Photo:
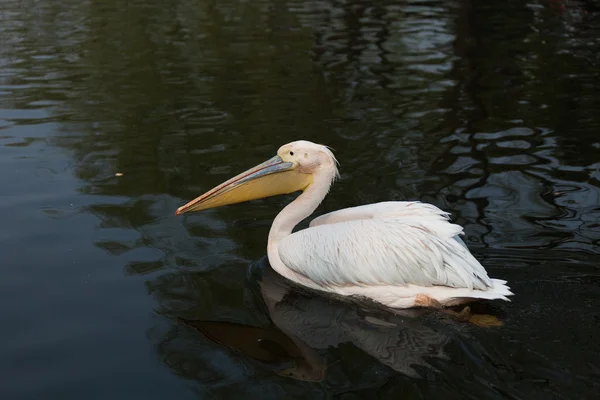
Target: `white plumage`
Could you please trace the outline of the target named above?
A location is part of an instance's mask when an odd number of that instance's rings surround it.
[[[336,218],[325,216],[316,226],[294,233],[282,240],[279,246],[279,255],[286,266],[305,275],[320,285],[401,285],[412,284],[425,286],[438,285],[485,290],[492,285],[483,267],[455,237],[462,232],[462,227],[448,222],[441,211],[435,212],[434,207],[420,203],[389,202],[360,208],[363,214],[351,209],[337,211],[337,215],[352,214],[357,218],[340,222],[325,223]],[[416,215],[407,214],[408,209],[413,210]],[[368,214],[374,215],[367,219]]]
[[[304,141],[298,141],[280,147],[276,157],[235,177],[178,209],[178,213],[213,207],[298,190],[304,191],[296,200],[286,206],[276,217],[269,232],[268,257],[273,269],[288,279],[312,288],[348,296],[364,296],[390,307],[437,306],[460,304],[475,299],[506,299],[512,294],[504,281],[489,278],[484,268],[473,256],[459,237],[464,232],[461,226],[449,222],[449,214],[432,205],[419,202],[384,202],[339,210],[315,218],[307,229],[292,233],[293,228],[312,213],[325,197],[338,174],[336,159],[327,147]],[[286,180],[274,180],[273,175],[289,173]],[[253,188],[262,194],[254,197]]]
[[[310,227],[287,236],[279,244],[279,256],[286,267],[306,277],[317,284],[321,289],[347,295],[360,295],[373,298],[389,306],[402,307],[413,306],[417,294],[424,294],[446,305],[457,304],[478,298],[506,300],[512,293],[502,280],[490,279],[482,265],[473,256],[458,236],[464,232],[461,226],[449,222],[448,214],[432,205],[419,202],[384,202],[339,210],[319,217],[310,222]],[[448,288],[461,289],[452,291]]]

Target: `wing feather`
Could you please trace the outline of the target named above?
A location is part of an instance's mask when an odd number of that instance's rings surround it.
[[[420,217],[433,218],[442,221],[447,221],[449,218],[449,213],[443,211],[433,205],[416,201],[387,201],[337,210],[320,216],[312,220],[310,224],[311,227],[321,225],[361,219],[372,219],[398,217],[402,217],[415,218]]]
[[[306,229],[292,234],[279,243],[279,254],[283,263],[289,268],[306,276],[317,283],[326,286],[365,285],[412,285],[429,286],[439,285],[484,290],[492,287],[492,283],[483,267],[456,236],[463,232],[460,226],[448,222],[447,215],[433,206],[423,208],[423,203],[401,204],[399,212],[394,216],[389,204],[378,208],[379,203],[361,210],[349,209],[328,214]],[[415,211],[411,216],[405,212],[407,207],[414,207]],[[348,210],[350,214],[343,215]]]

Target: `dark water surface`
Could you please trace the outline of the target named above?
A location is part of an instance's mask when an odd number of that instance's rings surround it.
[[[600,398],[600,7],[596,1],[360,1],[231,1],[177,0],[91,1],[1,1],[0,6],[0,319],[0,399],[368,399],[372,398],[573,399]],[[289,287],[271,271],[266,260],[266,237],[273,217],[293,196],[273,198],[175,218],[174,209],[234,174],[271,157],[280,145],[298,139],[317,141],[335,148],[343,175],[317,212],[385,200],[422,199],[449,211],[466,230],[465,242],[493,276],[508,280],[516,295],[511,303],[494,303],[486,308],[504,322],[503,327],[481,327],[438,315],[393,315],[371,307],[336,301]]]

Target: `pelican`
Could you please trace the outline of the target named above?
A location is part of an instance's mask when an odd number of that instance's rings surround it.
[[[293,233],[294,227],[313,213],[329,191],[334,180],[339,177],[336,158],[328,147],[303,140],[281,146],[274,157],[228,180],[177,209],[176,215],[219,207],[267,197],[301,191],[300,195],[280,212],[273,221],[268,237],[267,254],[270,265],[278,273],[287,279],[310,288],[343,296],[365,297],[390,308],[437,307],[452,306],[476,300],[509,300],[507,296],[513,295],[504,280],[489,278],[485,269],[470,252],[459,237],[464,232],[461,226],[449,222],[449,214],[432,205],[416,201],[389,201],[343,209],[319,216],[311,221],[308,228]]]

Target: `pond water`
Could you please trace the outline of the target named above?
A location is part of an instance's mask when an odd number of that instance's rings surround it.
[[[548,0],[277,1],[189,0],[77,1],[7,0],[0,5],[0,248],[0,398],[5,399],[297,399],[437,398],[507,399],[598,398],[600,389],[600,8],[597,2]],[[433,313],[395,315],[368,305],[342,302],[290,287],[271,270],[266,259],[266,239],[273,216],[294,196],[283,196],[177,217],[174,209],[231,176],[271,157],[281,144],[302,138],[332,146],[340,162],[341,177],[316,213],[385,200],[423,200],[452,213],[452,220],[465,227],[464,241],[493,277],[506,279],[515,293],[512,301],[489,304],[480,312],[497,316],[503,326],[483,327]]]

